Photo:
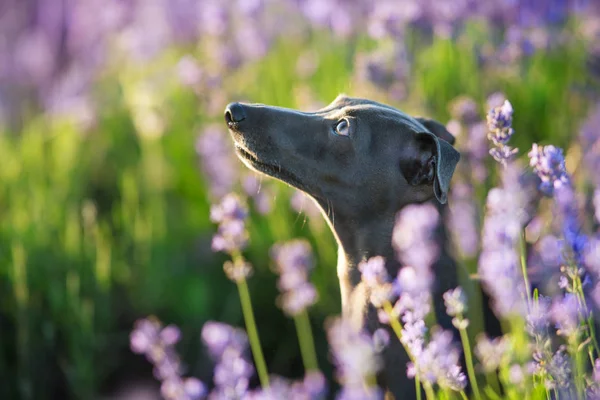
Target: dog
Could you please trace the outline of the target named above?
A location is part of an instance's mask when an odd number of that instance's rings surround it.
[[[306,112],[257,104],[230,103],[225,109],[225,118],[237,155],[247,167],[284,182],[308,194],[319,204],[338,243],[338,259],[337,272],[340,283],[343,315],[351,320],[356,327],[373,332],[381,326],[357,267],[360,262],[374,256],[385,256],[388,274],[394,278],[401,267],[395,258],[391,240],[396,214],[407,205],[436,199],[439,208],[446,203],[450,182],[461,154],[453,148],[454,138],[441,123],[429,119],[412,117],[390,106],[373,101],[340,95],[330,105],[316,112]],[[384,366],[377,382],[397,399],[411,399],[416,397],[415,385],[406,375],[407,354],[398,341],[392,341],[383,353]],[[441,255],[433,267],[437,283],[433,293],[435,313],[439,324],[446,329],[453,329],[450,317],[446,315],[441,294],[458,285],[457,267],[443,245]],[[447,235],[442,225],[437,233],[440,244],[446,243]]]

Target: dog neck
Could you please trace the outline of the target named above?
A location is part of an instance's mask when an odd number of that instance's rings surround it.
[[[361,262],[375,256],[383,256],[386,260],[386,267],[390,276],[395,278],[400,264],[396,262],[391,241],[396,211],[362,221],[351,218],[345,218],[341,215],[336,215],[335,219],[326,218],[338,244],[338,257],[337,272],[340,283],[342,306],[344,313],[349,312],[351,298],[361,282],[361,275],[358,266]]]

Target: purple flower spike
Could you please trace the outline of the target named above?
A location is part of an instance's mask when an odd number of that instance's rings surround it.
[[[598,223],[600,223],[600,188],[599,188],[595,190],[594,194],[593,203],[595,210],[595,217]]]
[[[492,298],[494,309],[499,316],[507,316],[512,314],[525,315],[527,309],[524,301],[526,297],[525,288],[517,249],[523,227],[529,216],[528,205],[530,201],[527,188],[520,179],[521,172],[516,165],[510,164],[503,172],[503,188],[492,188],[488,193],[486,206],[487,212],[483,225],[482,240],[482,252],[479,259],[478,270],[485,288]]]
[[[449,205],[450,211],[448,219],[448,225],[453,235],[453,239],[461,253],[464,257],[472,257],[476,255],[479,245],[478,214],[476,204],[474,200],[473,189],[470,185],[459,183],[453,187],[450,193],[451,200]]]
[[[357,332],[351,324],[345,319],[338,318],[328,322],[327,331],[329,345],[335,362],[337,379],[342,385],[342,390],[336,399],[377,399],[382,398],[378,389],[366,386],[369,379],[375,376],[381,366],[381,362],[375,351],[372,338],[364,333]],[[355,397],[360,393],[363,397]]]
[[[561,225],[564,242],[562,250],[561,259],[563,265],[561,269],[563,273],[559,282],[560,287],[564,289],[570,288],[573,281],[581,277],[582,281],[589,278],[582,267],[584,250],[589,239],[583,232],[579,217],[577,194],[574,189],[565,167],[565,161],[562,150],[553,146],[539,146],[534,144],[529,156],[531,165],[541,180],[539,190],[546,195],[555,197],[556,214]]]
[[[443,297],[447,312],[448,315],[453,317],[464,314],[467,310],[466,297],[461,287],[456,288],[448,291],[443,294]]]
[[[492,372],[499,368],[507,354],[510,348],[510,342],[504,336],[497,338],[491,339],[484,334],[478,336],[475,348],[475,353],[480,361],[483,368],[486,372]]]
[[[280,275],[278,283],[278,288],[282,293],[279,299],[279,304],[286,314],[292,316],[297,315],[316,302],[318,296],[315,288],[308,280],[309,273],[314,267],[314,262],[311,248],[309,243],[305,240],[294,240],[286,243],[274,245],[271,250],[271,256],[275,263],[276,270]]]
[[[590,179],[596,189],[597,193],[600,191],[600,175],[596,172],[600,170],[600,134],[598,128],[600,125],[600,103],[597,103],[585,122],[582,127],[579,135],[579,139],[581,143],[581,147],[583,154],[583,163],[587,171],[589,179]],[[600,199],[596,206],[596,215],[598,220],[600,221]]]
[[[217,359],[221,357],[226,349],[233,347],[240,353],[244,351],[248,344],[248,340],[246,335],[242,330],[234,328],[226,324],[218,322],[208,322],[204,324],[201,334],[202,339],[213,358]]]
[[[489,135],[489,139],[496,145],[506,145],[512,136],[514,132],[512,128],[512,119],[514,111],[511,104],[508,100],[505,100],[503,104],[500,106],[492,108],[488,113],[487,118],[488,127],[490,132]]]
[[[204,342],[208,348],[209,352],[217,363],[215,367],[213,380],[215,384],[215,388],[209,396],[209,399],[235,399],[242,398],[246,395],[249,385],[249,381],[254,372],[253,366],[247,359],[245,355],[248,341],[246,334],[241,330],[220,322],[206,322],[203,328],[201,335]]]
[[[231,193],[223,197],[220,203],[211,207],[210,214],[210,218],[212,222],[219,223],[229,220],[238,220],[242,221],[246,219],[248,215],[248,211],[246,206],[239,197]]]
[[[542,181],[539,189],[545,194],[549,196],[553,196],[554,190],[569,184],[570,180],[566,170],[564,157],[562,149],[556,147],[551,145],[545,146],[540,146],[534,143],[532,149],[528,154],[530,161],[530,165]]]
[[[439,213],[432,203],[426,203],[421,205],[409,205],[403,208],[397,215],[392,238],[392,243],[397,253],[398,260],[405,265],[412,266],[420,270],[429,269],[433,263],[437,260],[439,253],[439,249],[435,241],[435,231],[439,221]]]
[[[232,190],[238,179],[239,171],[226,131],[219,126],[214,125],[210,125],[203,130],[196,143],[196,151],[199,156],[202,171],[208,179],[209,187],[211,195],[216,198],[220,198]]]
[[[495,160],[506,166],[508,161],[519,151],[506,145],[514,133],[512,126],[513,108],[509,101],[506,99],[502,105],[493,108],[487,113],[488,139],[494,144],[495,148],[491,149],[490,153]]]
[[[443,387],[456,391],[462,390],[466,387],[467,379],[459,364],[460,360],[460,353],[453,341],[453,334],[449,331],[437,330],[432,333],[430,341],[421,353],[414,355],[416,360],[414,367],[423,381],[433,384],[436,383]]]
[[[212,245],[213,251],[222,251],[231,254],[236,251],[240,251],[244,249],[248,242],[248,234],[245,227],[245,219],[248,214],[246,206],[239,197],[233,194],[229,194],[222,199],[220,203],[212,206],[210,216],[212,221],[219,223],[218,231],[213,238]]]
[[[539,296],[537,301],[533,302],[529,309],[526,319],[526,328],[529,335],[541,341],[544,339],[549,337],[549,331],[548,331],[550,323],[549,319],[550,307],[550,299],[543,296]]]
[[[161,394],[167,400],[193,400],[205,398],[206,393],[206,387],[201,381],[195,378],[182,378],[180,361],[173,346],[179,341],[181,333],[177,326],[171,325],[163,328],[161,323],[156,318],[150,317],[136,322],[135,327],[130,336],[130,345],[133,352],[144,355],[154,366],[154,374],[161,382]]]
[[[580,323],[579,314],[586,315],[585,311],[579,303],[576,295],[568,292],[561,300],[555,300],[550,309],[550,314],[552,319],[556,324],[558,334],[567,338],[571,337],[579,332]]]
[[[358,267],[361,273],[361,278],[370,292],[370,300],[375,307],[382,307],[385,301],[390,300],[393,290],[385,265],[385,259],[380,256],[376,256],[360,263]]]

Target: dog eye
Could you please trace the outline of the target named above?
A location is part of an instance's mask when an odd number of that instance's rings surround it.
[[[336,134],[343,136],[348,136],[350,131],[349,129],[350,127],[349,123],[347,119],[342,119],[336,124],[335,129]]]

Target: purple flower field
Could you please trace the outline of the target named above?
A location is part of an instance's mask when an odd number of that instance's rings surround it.
[[[380,0],[103,0],[7,0],[0,4],[0,255],[0,399],[215,399],[386,399],[384,368],[394,359],[419,399],[600,399],[600,31],[600,2],[593,0]],[[387,259],[379,253],[358,261],[351,272],[375,321],[364,329],[342,312],[338,244],[330,229],[332,211],[300,190],[249,170],[239,161],[222,115],[227,103],[241,101],[312,111],[325,107],[340,93],[386,103],[413,116],[425,116],[441,122],[456,140],[454,146],[461,154],[444,207],[432,201],[404,206],[395,216]],[[458,284],[440,291],[449,280],[435,266],[446,262],[458,271]],[[392,275],[388,263],[401,266]]]

